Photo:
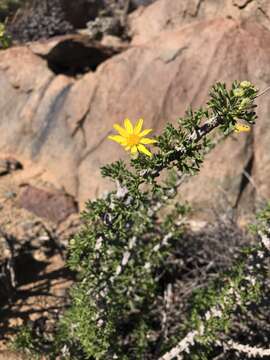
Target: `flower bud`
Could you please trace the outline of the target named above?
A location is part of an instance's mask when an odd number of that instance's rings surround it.
[[[4,24],[0,23],[0,37],[4,37],[5,32],[5,28]]]
[[[233,93],[235,97],[240,97],[244,96],[244,90],[241,88],[237,88],[233,90]]]
[[[71,239],[70,241],[70,245],[73,246],[74,246],[76,242],[75,239]]]
[[[247,81],[243,81],[240,83],[240,87],[242,87],[244,89],[252,87],[252,86],[251,82]]]
[[[239,108],[242,109],[246,108],[250,103],[250,99],[248,98],[244,98],[241,102]]]

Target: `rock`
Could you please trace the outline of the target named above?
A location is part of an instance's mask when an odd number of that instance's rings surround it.
[[[12,351],[6,350],[2,350],[4,351],[0,351],[0,360],[27,360],[28,357],[25,355],[20,354]]]
[[[144,116],[146,126],[154,128],[154,134],[160,133],[168,121],[176,121],[190,105],[195,109],[206,103],[210,86],[217,81],[231,82],[236,79],[253,81],[260,89],[266,88],[269,82],[270,40],[270,26],[259,8],[266,14],[270,11],[268,1],[252,2],[244,7],[228,0],[225,7],[223,1],[181,1],[159,0],[145,8],[140,8],[129,16],[132,45],[120,54],[113,53],[89,72],[76,77],[52,72],[48,67],[48,57],[56,46],[61,47],[61,37],[52,47],[48,46],[41,58],[28,47],[15,47],[2,52],[0,59],[0,128],[1,132],[0,145],[1,150],[12,154],[22,162],[30,164],[28,169],[38,167],[42,169],[41,180],[52,184],[59,189],[63,189],[78,201],[82,209],[86,200],[100,195],[112,186],[100,176],[100,166],[127,156],[118,145],[107,141],[107,137],[112,131],[113,122],[122,122],[128,115],[133,121]],[[190,200],[199,209],[218,205],[218,209],[230,206],[250,212],[258,201],[270,196],[268,181],[270,169],[269,162],[270,145],[268,139],[268,109],[266,97],[259,97],[258,102],[259,120],[251,133],[234,135],[209,154],[200,175],[191,179],[184,185],[182,198]],[[245,173],[253,178],[253,184],[246,180]],[[224,18],[220,16],[222,6],[224,6]]]
[[[0,176],[2,176],[10,173],[17,170],[21,170],[23,167],[21,163],[17,160],[11,157],[10,158],[6,158],[0,159]]]
[[[102,45],[116,49],[123,50],[125,50],[128,46],[127,42],[123,41],[119,37],[111,35],[106,35],[102,37],[101,43]]]
[[[71,204],[73,204],[69,198],[63,196],[56,199],[54,204],[60,208],[52,209],[50,215],[54,215],[65,219],[59,223],[49,221],[34,214],[34,213],[18,207],[16,202],[12,199],[8,199],[4,202],[4,206],[0,210],[0,302],[7,301],[12,305],[16,292],[21,286],[26,285],[30,287],[34,277],[38,279],[41,271],[50,264],[53,257],[63,265],[66,247],[69,241],[78,230],[81,224],[78,214],[73,212],[70,216],[66,217],[68,212],[72,212]],[[63,209],[65,204],[70,204],[70,209]],[[44,202],[44,193],[38,199]],[[54,198],[52,196],[49,200],[51,205]],[[32,194],[36,194],[38,190],[32,190]],[[41,209],[45,211],[45,203]],[[13,315],[18,314],[17,309]],[[5,317],[9,314],[5,312]],[[61,206],[63,211],[61,213]]]
[[[77,204],[72,197],[64,193],[50,192],[29,185],[24,188],[19,197],[17,202],[19,206],[27,210],[40,217],[51,221],[55,223],[60,223],[69,217],[70,215],[78,212]]]
[[[188,0],[181,1],[159,0],[147,7],[139,9],[129,16],[130,35],[134,45],[147,42],[155,37],[159,36],[162,31],[169,31],[182,26],[198,21],[211,20],[225,18],[244,21],[256,22],[261,24],[268,29],[270,28],[269,18],[270,10],[270,4],[267,0],[255,1],[238,0],[240,1],[230,0],[226,1],[220,0]]]

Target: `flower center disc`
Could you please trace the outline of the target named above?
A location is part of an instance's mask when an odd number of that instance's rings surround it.
[[[128,145],[130,146],[137,145],[139,142],[139,136],[137,135],[133,135],[135,134],[131,135],[128,137]]]

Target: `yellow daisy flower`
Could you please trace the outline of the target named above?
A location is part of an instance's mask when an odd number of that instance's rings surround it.
[[[238,133],[241,132],[247,132],[251,130],[250,126],[238,123],[237,123],[234,128],[234,131]]]
[[[143,119],[138,120],[134,127],[129,119],[124,119],[124,128],[117,124],[113,125],[114,129],[118,131],[120,135],[110,135],[108,138],[111,140],[115,141],[124,147],[126,150],[131,152],[131,154],[136,154],[138,151],[152,158],[152,154],[144,145],[148,145],[156,143],[157,141],[153,139],[148,138],[144,137],[149,134],[153,129],[146,129],[142,131]]]

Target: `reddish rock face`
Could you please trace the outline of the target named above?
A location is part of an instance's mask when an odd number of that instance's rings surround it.
[[[42,218],[44,218],[53,222],[58,223],[62,222],[72,214],[78,211],[77,205],[73,198],[69,195],[55,192],[50,192],[37,188],[31,186],[27,186],[20,195],[18,199],[18,205],[23,208]]]
[[[27,47],[17,47],[1,52],[0,61],[0,129],[1,133],[0,144],[1,151],[12,154],[22,162],[27,161],[31,167],[43,168],[41,179],[52,183],[76,198],[82,208],[86,200],[98,196],[112,185],[100,176],[100,166],[127,156],[118,145],[107,141],[107,137],[112,131],[112,125],[128,116],[134,121],[140,117],[144,117],[146,126],[154,129],[155,134],[159,134],[167,121],[173,122],[185,113],[189,106],[195,108],[205,104],[210,86],[217,81],[231,82],[236,79],[253,81],[261,90],[269,86],[270,38],[270,27],[265,14],[270,14],[270,5],[268,1],[252,2],[245,6],[240,2],[218,0],[198,1],[181,1],[160,0],[132,14],[130,18],[130,32],[133,37],[132,45],[120,54],[113,56],[97,66],[96,70],[72,77],[54,73],[48,69],[47,62]],[[207,158],[200,175],[192,179],[184,186],[183,197],[201,208],[223,203],[227,206],[252,209],[256,201],[270,196],[269,179],[270,172],[269,111],[267,97],[259,97],[258,122],[251,133],[235,135],[216,148]],[[253,179],[253,184],[243,181],[246,168]]]

